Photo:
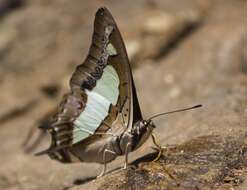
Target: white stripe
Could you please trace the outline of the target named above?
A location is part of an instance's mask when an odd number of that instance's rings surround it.
[[[107,52],[110,56],[117,55],[117,52],[114,46],[110,43],[107,45],[106,51],[107,49]]]
[[[113,105],[116,105],[119,94],[119,88],[118,90],[119,83],[119,79],[117,74],[115,70],[112,66],[108,65],[104,70],[104,74],[103,74],[101,79],[98,81],[96,87],[92,90],[94,91],[108,99]]]
[[[97,81],[96,86],[92,91],[86,90],[85,91],[87,95],[87,101],[85,109],[80,115],[74,122],[73,139],[73,144],[74,144],[86,138],[95,132],[100,125],[103,120],[107,117],[109,109],[111,104],[116,105],[118,99],[119,93],[119,79],[117,74],[115,70],[112,66],[108,65],[104,70],[103,74],[100,80]]]

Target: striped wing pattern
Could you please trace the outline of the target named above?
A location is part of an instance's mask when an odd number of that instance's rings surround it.
[[[124,44],[114,19],[106,8],[101,8],[97,11],[94,23],[94,31],[91,45],[88,56],[82,64],[77,66],[75,71],[72,76],[70,82],[71,92],[65,95],[53,119],[53,122],[50,127],[46,128],[51,134],[52,138],[52,142],[50,148],[37,154],[48,153],[50,157],[58,160],[62,162],[72,162],[72,156],[79,157],[70,152],[70,148],[77,147],[83,144],[90,137],[95,136],[97,132],[105,132],[111,128],[114,121],[115,121],[121,113],[123,126],[123,130],[131,126],[134,120],[141,119],[141,115],[129,62]]]
[[[80,115],[74,122],[73,139],[73,144],[79,142],[89,136],[94,134],[97,129],[101,124],[108,114],[109,113],[109,109],[111,105],[116,105],[118,99],[119,93],[118,87],[119,85],[119,81],[118,76],[116,72],[112,66],[108,65],[104,70],[102,77],[98,80],[95,87],[92,91],[86,90],[86,93],[88,98],[85,109]]]

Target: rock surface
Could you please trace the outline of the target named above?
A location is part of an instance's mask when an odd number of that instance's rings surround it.
[[[247,147],[246,134],[241,136],[223,138],[216,136],[207,136],[199,137],[172,148],[166,149],[159,161],[153,162],[151,161],[158,155],[154,154],[150,154],[137,160],[133,164],[138,167],[136,169],[130,168],[126,170],[118,170],[114,172],[80,187],[74,187],[70,190],[91,189],[89,190],[104,189],[115,190],[134,189],[138,190],[149,189],[155,190],[164,189],[172,189],[185,190],[189,189],[193,190],[204,189],[215,189],[215,190],[235,188],[237,186],[241,186],[244,179],[247,175],[246,165]]]
[[[224,190],[237,189],[242,190],[247,189],[246,160],[247,66],[247,2],[242,0],[150,0],[124,1],[120,3],[113,1],[88,1],[84,3],[79,0],[70,1],[62,0],[26,0],[22,7],[5,15],[1,20],[0,33],[0,133],[0,164],[0,189],[32,190],[37,189],[94,189],[170,189],[217,189]],[[142,148],[130,155],[132,160],[138,169],[119,170],[112,172],[100,179],[91,181],[101,171],[101,166],[86,163],[71,165],[63,165],[44,157],[36,157],[23,151],[22,144],[29,130],[43,117],[56,106],[62,95],[68,88],[68,80],[75,67],[85,58],[90,43],[94,14],[98,7],[103,5],[108,7],[114,16],[123,35],[132,58],[134,76],[143,113],[146,118],[154,114],[200,103],[204,105],[203,109],[158,118],[154,121],[157,126],[156,134],[163,145],[175,145],[167,150],[158,162],[150,162],[155,155],[150,155],[152,143],[150,139]],[[110,170],[121,167],[124,160],[120,158],[110,164]],[[47,146],[50,138],[44,138],[37,150]],[[151,22],[161,22],[167,20],[163,25]],[[34,140],[39,130],[35,130]]]

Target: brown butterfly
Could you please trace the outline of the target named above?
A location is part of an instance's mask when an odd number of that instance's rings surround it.
[[[110,12],[105,8],[100,8],[96,14],[94,24],[94,29],[91,46],[88,55],[83,63],[77,67],[71,78],[70,83],[71,91],[65,95],[53,119],[48,126],[43,128],[51,133],[52,141],[51,146],[37,155],[47,154],[53,159],[66,163],[71,163],[76,161],[85,162],[94,162],[104,164],[104,168],[100,176],[104,174],[106,169],[106,163],[110,162],[120,155],[125,155],[125,163],[124,167],[126,168],[128,163],[128,153],[133,151],[140,147],[149,137],[155,127],[151,119],[155,116],[145,121],[142,117],[130,66],[128,58],[124,44],[118,28]]]

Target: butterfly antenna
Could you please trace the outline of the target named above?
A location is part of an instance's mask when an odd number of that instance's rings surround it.
[[[196,105],[192,107],[181,109],[176,110],[162,113],[158,114],[155,115],[150,117],[147,121],[150,121],[155,118],[160,116],[174,113],[181,112],[194,109],[202,107],[202,105],[200,104],[198,105]]]

